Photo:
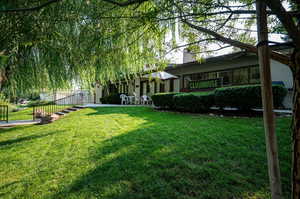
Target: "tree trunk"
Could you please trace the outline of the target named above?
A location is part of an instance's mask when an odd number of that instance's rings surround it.
[[[299,51],[295,53],[294,72],[294,90],[295,88],[294,99],[293,120],[293,154],[292,173],[292,198],[295,199],[299,199],[300,197],[300,51]]]
[[[270,50],[268,44],[267,14],[266,9],[266,5],[264,0],[256,0],[257,24],[257,34],[259,43],[257,48],[258,52],[260,71],[261,87],[263,108],[264,122],[265,135],[266,143],[266,148],[268,163],[268,169],[269,177],[271,192],[272,199],[282,199],[282,194],[280,174],[278,155],[277,142],[275,123],[275,115],[273,111],[273,105],[272,82],[271,74],[270,57]]]

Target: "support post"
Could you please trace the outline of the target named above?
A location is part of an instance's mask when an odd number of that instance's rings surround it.
[[[260,74],[262,98],[263,107],[264,127],[265,131],[266,147],[268,163],[268,169],[271,191],[272,199],[280,199],[282,194],[280,177],[280,173],[278,156],[277,143],[277,139],[275,131],[275,116],[273,110],[273,104],[272,85],[270,63],[270,52],[268,44],[267,14],[266,9],[266,5],[264,0],[256,0],[257,21],[258,46],[258,53],[260,70]]]

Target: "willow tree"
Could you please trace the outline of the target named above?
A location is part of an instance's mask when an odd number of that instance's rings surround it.
[[[162,44],[166,28],[150,21],[146,18],[127,20],[117,19],[113,16],[135,12],[142,13],[152,7],[152,2],[147,3],[135,8],[120,8],[109,3],[98,1],[73,0],[57,1],[14,1],[8,0],[0,3],[0,29],[1,33],[0,44],[0,91],[10,94],[17,92],[25,92],[34,89],[52,88],[53,89],[69,87],[73,83],[88,85],[96,81],[104,82],[116,80],[120,77],[125,78],[130,74],[134,74],[141,70],[145,64],[165,64],[162,54]],[[105,13],[106,19],[98,18]]]

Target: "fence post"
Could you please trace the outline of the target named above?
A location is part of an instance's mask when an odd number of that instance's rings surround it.
[[[8,104],[6,107],[6,121],[8,124]]]
[[[33,106],[32,119],[35,120],[35,106]]]

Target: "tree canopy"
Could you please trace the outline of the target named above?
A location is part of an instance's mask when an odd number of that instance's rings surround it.
[[[129,74],[135,73],[141,70],[145,64],[164,64],[163,53],[163,44],[166,27],[162,26],[147,18],[133,18],[129,20],[115,17],[120,15],[128,15],[133,12],[138,13],[148,12],[153,7],[151,2],[136,7],[122,8],[102,1],[84,1],[68,0],[64,1],[50,1],[42,3],[34,1],[10,1],[2,2],[1,9],[8,12],[0,12],[1,42],[0,48],[1,64],[0,68],[1,76],[1,88],[10,91],[25,90],[37,88],[59,88],[68,86],[75,82],[88,85],[96,80],[103,82],[116,79],[120,77],[125,78]]]
[[[209,52],[206,47],[212,42],[219,45],[219,50],[233,46],[255,52],[255,38],[251,37],[251,28],[255,20],[255,8],[253,0],[236,0],[232,1],[218,0],[163,0],[159,1],[147,0],[131,0],[125,1],[103,0],[53,0],[33,1],[5,0],[0,3],[0,25],[1,29],[0,62],[1,89],[11,91],[19,90],[23,91],[36,88],[59,88],[68,86],[75,81],[88,85],[96,81],[104,82],[133,74],[142,70],[145,65],[166,65],[165,54],[169,51],[180,47],[175,40],[175,25],[179,24],[179,34],[189,48],[198,55],[204,52]],[[289,64],[289,58],[272,51],[272,58]],[[174,33],[171,41],[166,42],[166,34],[170,32]],[[274,24],[280,24],[278,18],[270,18]],[[291,6],[292,16],[298,16],[292,9],[296,6]],[[274,11],[269,11],[270,16],[274,15]],[[295,5],[292,0],[289,5]]]

